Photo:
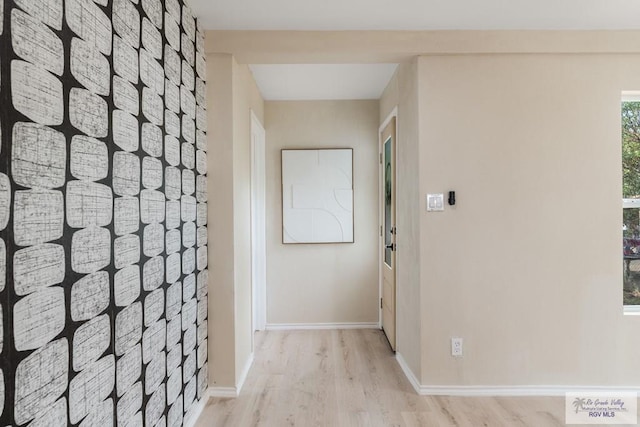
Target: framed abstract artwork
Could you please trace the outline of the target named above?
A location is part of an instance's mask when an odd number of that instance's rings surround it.
[[[336,149],[283,149],[281,153],[282,157],[282,196],[283,244],[354,243],[353,177],[353,148],[338,148]]]

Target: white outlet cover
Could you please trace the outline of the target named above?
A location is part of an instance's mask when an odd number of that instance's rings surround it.
[[[463,355],[463,340],[464,339],[455,337],[451,339],[451,352],[452,356],[454,356],[458,357]]]

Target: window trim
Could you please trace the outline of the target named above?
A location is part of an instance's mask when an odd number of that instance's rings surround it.
[[[622,199],[622,207],[623,209],[627,209],[631,208],[640,209],[640,199]]]
[[[623,314],[625,315],[640,316],[640,305],[623,305]]]
[[[640,100],[640,91],[623,91],[621,95],[621,103],[628,102],[639,102]]]
[[[623,310],[625,315],[636,315],[640,316],[640,305],[631,305],[623,304]],[[640,199],[622,199],[622,205],[623,209],[634,208],[640,208]]]
[[[623,91],[621,95],[621,103],[628,102],[640,102],[640,91]],[[623,314],[625,315],[640,316],[640,305],[629,305],[623,304]],[[640,199],[626,199],[622,198],[622,205],[623,209],[630,208],[640,208]]]

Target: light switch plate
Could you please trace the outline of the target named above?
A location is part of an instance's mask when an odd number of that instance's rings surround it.
[[[440,211],[444,211],[444,194],[440,193],[441,194],[427,194],[426,198],[427,206],[427,211],[430,212]]]

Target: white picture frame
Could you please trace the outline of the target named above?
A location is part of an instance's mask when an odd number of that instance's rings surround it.
[[[287,244],[309,244],[354,243],[353,172],[353,148],[336,148],[334,149],[283,149],[281,153],[282,165],[282,243]]]

